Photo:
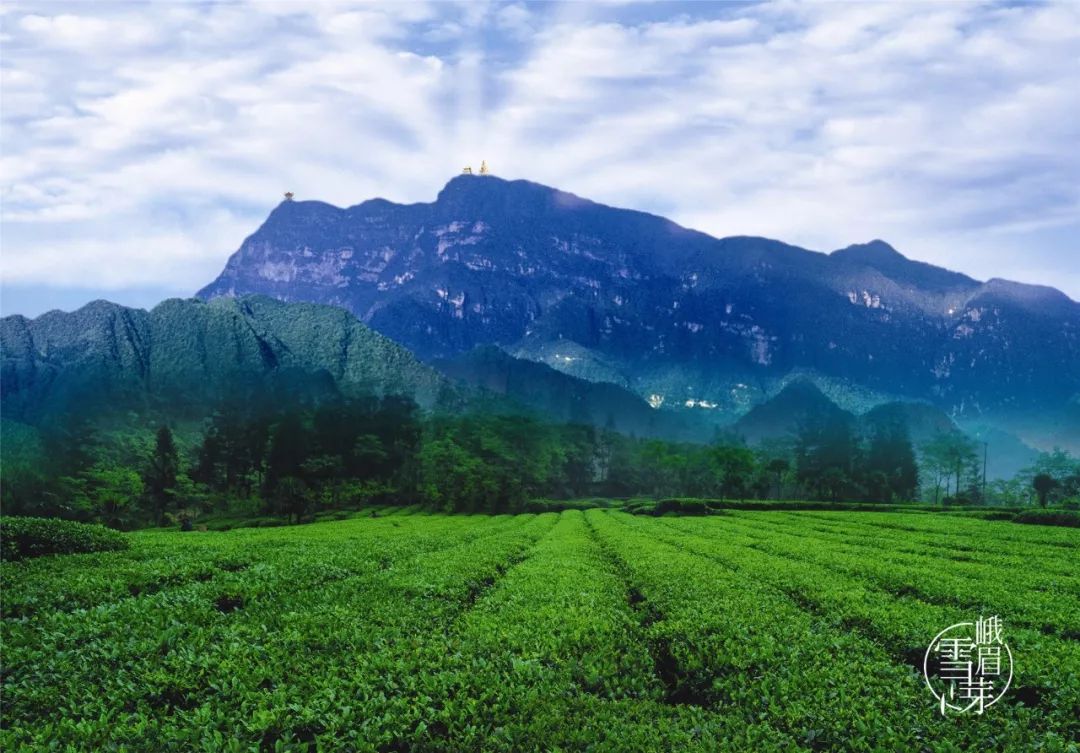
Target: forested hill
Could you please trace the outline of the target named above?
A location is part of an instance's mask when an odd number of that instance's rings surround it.
[[[168,300],[148,312],[99,300],[71,313],[51,312],[31,321],[17,315],[1,319],[3,346],[2,374],[6,419],[34,425],[55,417],[120,415],[128,411],[166,421],[185,418],[202,419],[226,401],[248,402],[252,397],[302,403],[337,395],[398,395],[411,398],[424,408],[467,408],[487,413],[530,413],[549,421],[587,424],[643,436],[708,441],[715,428],[697,416],[655,409],[625,388],[578,379],[537,363],[514,358],[497,348],[483,348],[428,368],[402,347],[365,326],[345,310],[317,304],[281,302],[263,295],[236,299]]]
[[[175,416],[202,417],[231,393],[245,388],[282,390],[299,399],[323,393],[404,395],[426,408],[455,399],[447,381],[394,342],[369,329],[345,310],[317,304],[285,303],[261,296],[211,301],[170,299],[147,311],[98,300],[72,313],[53,311],[32,320],[17,315],[0,319],[2,350],[2,385],[5,418],[31,424],[73,413],[161,410]]]
[[[582,424],[644,437],[657,437],[671,440],[707,442],[715,438],[718,427],[711,417],[687,411],[654,408],[633,392],[619,385],[606,382],[594,382],[569,375],[542,363],[514,357],[494,346],[482,346],[452,359],[437,359],[431,364],[446,376],[509,403],[515,403],[549,421]]]

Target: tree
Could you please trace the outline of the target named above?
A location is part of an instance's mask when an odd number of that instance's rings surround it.
[[[680,454],[676,453],[670,443],[659,440],[647,440],[641,448],[640,455],[640,470],[643,482],[648,491],[656,495],[668,495],[678,493],[680,486],[679,482],[682,470],[684,459]]]
[[[154,448],[149,458],[149,463],[143,478],[151,502],[157,524],[161,525],[164,515],[175,495],[179,471],[179,458],[171,430],[163,425],[157,430]]]
[[[116,528],[122,527],[126,523],[144,491],[144,484],[137,471],[119,466],[100,465],[93,468],[85,474],[89,499],[94,516],[106,524]]]
[[[1030,483],[1018,477],[1008,479],[997,479],[989,483],[989,492],[988,496],[994,504],[1008,506],[1019,506],[1027,503],[1031,492]]]
[[[1055,447],[1052,451],[1040,453],[1033,467],[1036,473],[1045,473],[1059,481],[1070,476],[1080,474],[1080,461],[1062,449]]]
[[[834,501],[857,497],[858,488],[855,482],[855,469],[860,459],[859,444],[851,421],[847,419],[826,420],[822,419],[813,419],[800,426],[795,449],[795,457],[798,481],[808,493],[818,499]]]
[[[382,442],[378,436],[371,434],[361,434],[356,438],[352,448],[352,456],[354,472],[357,477],[364,478],[371,478],[379,476],[379,471],[385,464],[389,456],[383,446]]]
[[[556,437],[546,443],[555,446],[557,452],[557,461],[562,469],[553,469],[552,475],[561,476],[562,486],[569,495],[580,496],[589,492],[598,474],[597,448],[598,438],[596,430],[592,426],[572,425],[565,428],[563,442]]]
[[[272,495],[276,512],[286,514],[290,523],[294,521],[297,523],[301,522],[303,515],[307,512],[310,502],[310,493],[307,485],[303,480],[293,476],[286,476],[277,480]]]
[[[922,447],[923,463],[938,480],[934,503],[938,503],[937,492],[940,488],[940,479],[955,478],[954,497],[960,497],[962,477],[966,474],[972,481],[978,469],[978,458],[974,442],[961,432],[940,432]],[[949,488],[946,483],[946,493]]]
[[[729,445],[722,445],[711,448],[710,456],[712,468],[718,483],[721,498],[730,497],[745,498],[747,487],[754,472],[755,466],[753,453],[748,448]]]
[[[1080,461],[1058,447],[1052,451],[1041,453],[1035,463],[1030,467],[1024,469],[1019,475],[1032,488],[1036,489],[1041,506],[1046,507],[1051,502],[1080,496]],[[1036,481],[1041,476],[1049,477],[1054,483],[1042,479],[1039,483],[1047,488],[1045,495],[1037,492]]]
[[[482,484],[483,462],[448,436],[425,442],[420,452],[421,476],[421,490],[427,500],[448,512],[476,511]]]
[[[890,420],[877,423],[873,428],[863,467],[867,480],[865,485],[870,499],[880,502],[888,502],[898,499],[910,500],[914,497],[918,486],[918,470],[914,452],[905,423],[899,420]]]
[[[301,415],[295,411],[289,411],[281,419],[273,430],[267,457],[267,465],[266,482],[273,489],[280,480],[289,477],[299,477],[302,472],[302,466],[307,458],[309,443]]]
[[[783,482],[785,475],[790,471],[791,463],[786,457],[775,457],[768,460],[765,465],[765,469],[769,475],[773,487],[772,496],[778,499],[782,498]]]
[[[1046,509],[1049,495],[1058,485],[1057,480],[1052,476],[1046,473],[1040,473],[1035,476],[1032,481],[1032,485],[1038,497],[1040,506]]]

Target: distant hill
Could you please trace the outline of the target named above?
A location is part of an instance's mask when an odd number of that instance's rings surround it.
[[[282,302],[259,295],[238,298],[169,300],[146,312],[99,300],[71,313],[51,312],[30,321],[17,315],[0,320],[5,437],[18,438],[20,425],[32,425],[71,415],[118,416],[125,412],[174,418],[202,418],[223,400],[255,391],[303,401],[333,394],[406,394],[424,408],[469,408],[503,413],[526,412],[550,421],[582,423],[632,434],[690,441],[707,441],[716,429],[695,415],[655,409],[626,388],[578,379],[535,362],[517,359],[494,347],[484,347],[428,367],[402,347],[366,327],[347,311],[331,306]]]
[[[17,315],[0,319],[1,375],[5,419],[34,424],[55,417],[81,412],[161,411],[173,415],[201,415],[231,391],[243,386],[282,389],[298,397],[323,392],[408,395],[427,408],[454,397],[446,380],[403,348],[365,326],[344,310],[315,304],[291,304],[257,296],[211,301],[169,299],[148,312],[99,300],[71,313],[51,312],[30,320]]]
[[[439,359],[432,362],[433,366],[449,378],[505,398],[551,421],[587,424],[628,434],[688,441],[708,441],[715,433],[714,425],[689,412],[655,409],[634,393],[615,384],[583,380],[563,373],[543,364],[513,357],[495,346],[483,346],[451,359]]]
[[[839,407],[809,381],[797,380],[787,385],[775,396],[753,408],[734,424],[734,430],[750,444],[758,444],[764,440],[794,438],[803,425],[814,422],[828,424],[843,421],[854,422],[855,416]]]
[[[963,429],[940,409],[928,403],[898,402],[883,403],[859,415],[843,410],[808,380],[795,380],[783,388],[776,396],[756,406],[734,424],[734,432],[751,444],[773,441],[793,441],[803,424],[848,422],[864,436],[870,436],[874,427],[896,422],[905,426],[914,447],[918,449],[939,434],[964,434],[981,445],[987,443],[987,478],[1011,478],[1021,469],[1030,466],[1036,459],[1039,453],[1012,434],[986,426],[967,426]]]
[[[401,205],[377,198],[345,209],[314,201],[283,201],[229,259],[221,275],[198,293],[207,299],[256,293],[341,306],[424,359],[450,358],[488,344],[581,378],[615,383],[662,406],[692,404],[715,422],[732,421],[777,392],[796,375],[806,375],[853,413],[890,400],[928,401],[951,416],[989,420],[1036,443],[1080,441],[1080,429],[1048,428],[1080,395],[1080,305],[1055,289],[998,280],[982,281],[907,258],[882,240],[856,245],[825,254],[758,237],[714,238],[650,214],[608,207],[540,184],[464,175],[451,180],[431,203]]]
[[[890,402],[875,407],[861,415],[861,421],[864,426],[882,425],[892,422],[900,422],[906,426],[911,440],[917,446],[924,444],[940,434],[948,434],[962,431],[954,421],[938,408],[927,403],[897,402]]]

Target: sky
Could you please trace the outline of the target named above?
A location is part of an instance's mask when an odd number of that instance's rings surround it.
[[[29,316],[102,298],[144,307],[171,296],[189,296],[214,277],[287,191],[346,207],[377,196],[400,202],[431,201],[449,178],[484,159],[498,176],[533,180],[612,205],[650,211],[714,235],[763,235],[823,252],[880,237],[908,256],[971,274],[1052,285],[1080,300],[1080,2],[1041,4],[950,2],[870,3],[528,3],[178,2],[6,2],[0,18],[0,310]]]

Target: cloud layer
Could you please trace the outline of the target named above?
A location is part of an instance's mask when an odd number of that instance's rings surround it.
[[[910,256],[973,274],[1051,284],[1080,299],[1080,4],[1002,6],[967,3],[567,4],[145,3],[5,4],[1,22],[3,283],[25,313],[37,313],[25,290],[71,289],[73,307],[87,292],[169,291],[185,296],[209,280],[287,190],[346,206],[376,195],[399,201],[430,201],[446,179],[484,157],[500,176],[530,178],[608,203],[653,211],[716,235],[759,234],[823,250],[881,236]]]

